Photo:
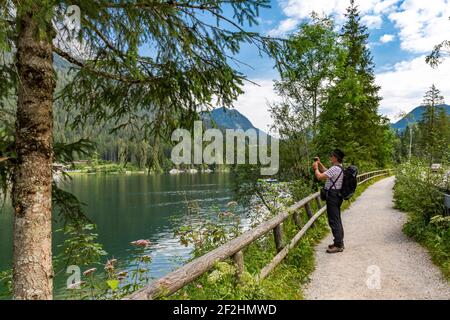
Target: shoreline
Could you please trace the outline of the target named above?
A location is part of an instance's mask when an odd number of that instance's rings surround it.
[[[157,172],[135,171],[96,171],[92,172],[82,171],[68,171],[58,172],[57,175],[62,173],[70,175],[95,175],[99,174],[106,175],[169,175],[173,176],[182,175],[194,175],[203,174],[226,173],[231,173],[231,170],[219,170],[221,171],[201,172],[203,171],[194,172],[184,171],[176,173],[164,172]]]

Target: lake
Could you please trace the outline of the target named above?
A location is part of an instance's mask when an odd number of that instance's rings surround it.
[[[226,173],[211,173],[207,174],[153,175],[148,176],[143,174],[119,175],[74,175],[71,182],[63,182],[60,187],[75,194],[86,206],[87,215],[97,226],[98,240],[109,254],[104,260],[113,257],[123,262],[129,259],[133,253],[129,242],[140,239],[149,239],[153,243],[147,253],[152,257],[151,276],[156,278],[161,276],[180,265],[182,260],[189,259],[192,249],[182,246],[174,236],[174,231],[183,225],[193,224],[203,217],[210,214],[213,206],[217,206],[224,211],[227,203],[233,200],[233,187],[231,175]],[[0,213],[0,271],[12,267],[12,210],[8,206]],[[200,215],[187,213],[187,201],[196,201],[200,209]],[[55,286],[59,293],[64,286],[67,275],[62,274],[57,276]],[[57,243],[61,243],[62,237],[60,233],[56,233],[54,237],[54,254],[58,253]]]

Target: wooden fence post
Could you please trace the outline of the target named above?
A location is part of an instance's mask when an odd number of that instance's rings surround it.
[[[304,205],[306,206],[304,206],[309,220],[310,219],[311,219],[313,215],[311,207],[309,202]],[[311,226],[314,227],[314,224]]]
[[[239,282],[241,279],[241,277],[244,271],[244,255],[242,250],[240,250],[233,255],[233,260],[236,267],[236,277]]]
[[[319,210],[320,209],[322,208],[322,205],[320,197],[317,197],[316,200],[316,202]]]
[[[277,252],[279,252],[284,248],[283,233],[282,226],[283,225],[279,224],[273,230],[275,242]]]
[[[302,227],[302,225],[299,212],[297,211],[296,210],[293,214],[293,219],[296,226],[300,228]]]

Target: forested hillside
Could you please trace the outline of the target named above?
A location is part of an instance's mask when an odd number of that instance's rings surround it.
[[[422,120],[423,115],[426,110],[426,106],[418,106],[411,111],[396,122],[391,125],[395,130],[404,131],[408,125],[409,124],[416,123]],[[435,107],[440,108],[444,108],[449,116],[450,116],[450,105],[441,105]]]

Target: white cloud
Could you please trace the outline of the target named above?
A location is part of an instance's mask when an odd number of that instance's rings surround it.
[[[363,23],[368,27],[372,29],[377,29],[381,28],[383,22],[383,18],[388,19],[392,22],[399,31],[399,39],[403,50],[419,54],[431,51],[432,47],[441,42],[447,38],[450,33],[450,0],[358,0],[357,4],[361,13]],[[282,36],[293,30],[298,23],[302,20],[309,17],[312,11],[322,14],[334,16],[338,24],[342,23],[346,9],[349,5],[349,1],[341,0],[278,0],[286,19],[280,22],[278,26],[268,32],[272,35]]]
[[[320,14],[332,15],[336,14],[341,15],[345,12],[346,7],[348,7],[349,2],[345,1],[333,0],[280,0],[280,5],[285,15],[294,19],[300,20],[306,18],[308,18],[313,11]]]
[[[395,37],[395,35],[390,34],[386,34],[380,37],[380,42],[383,43],[388,43],[394,41]]]
[[[443,64],[436,69],[431,68],[425,61],[425,55],[424,55],[409,61],[403,61],[394,65],[391,70],[382,72],[376,75],[376,83],[381,86],[380,95],[383,99],[380,104],[380,113],[387,116],[392,120],[396,120],[396,116],[401,112],[408,112],[421,104],[425,93],[433,83],[434,83],[446,99],[446,103],[450,102],[450,63],[450,59],[445,60]],[[280,98],[275,92],[273,86],[273,81],[269,79],[253,80],[260,85],[258,86],[248,83],[244,87],[245,94],[241,95],[235,104],[235,108],[248,118],[256,127],[267,132],[273,121],[268,110],[268,103],[279,102]]]
[[[379,15],[366,15],[362,17],[361,22],[365,25],[370,29],[380,29],[383,21],[381,16]]]
[[[298,21],[294,19],[290,18],[284,20],[282,20],[277,27],[273,29],[268,32],[268,35],[272,37],[281,37],[290,32],[294,30],[298,23]]]
[[[272,103],[280,100],[279,96],[275,92],[273,86],[273,81],[268,79],[261,79],[257,80],[251,80],[259,85],[259,86],[249,83],[246,84],[244,88],[245,93],[240,96],[234,104],[235,108],[249,119],[254,126],[264,131],[268,132],[269,127],[273,122],[268,109],[268,103]]]
[[[400,31],[399,34],[402,49],[415,53],[421,53],[430,52],[434,46],[449,37],[450,31],[450,22],[448,19],[450,16],[450,0],[405,0],[395,12],[389,14],[389,18]]]
[[[319,14],[335,17],[338,23],[342,23],[344,20],[344,14],[351,1],[341,0],[278,0],[280,6],[287,19],[282,21],[279,26],[270,31],[269,34],[275,34],[278,36],[285,35],[290,31],[303,19],[310,17],[311,13],[315,12]],[[396,5],[401,0],[360,0],[356,2],[362,15],[362,21],[370,28],[380,28],[382,24],[382,15],[389,14],[396,9],[395,3]],[[286,28],[286,24],[292,25],[295,20],[295,23],[292,29]]]
[[[398,2],[399,4],[399,0],[386,0],[384,1],[379,1],[376,3],[375,4],[373,8],[374,13],[379,14],[388,14],[396,10],[396,6]]]
[[[392,119],[402,111],[408,112],[421,104],[425,93],[434,83],[444,96],[448,104],[450,100],[450,71],[450,60],[447,60],[435,70],[425,63],[425,54],[410,61],[404,61],[396,64],[392,70],[377,74],[376,79],[377,83],[381,86],[380,94],[383,98],[380,109],[382,113],[388,116]]]

